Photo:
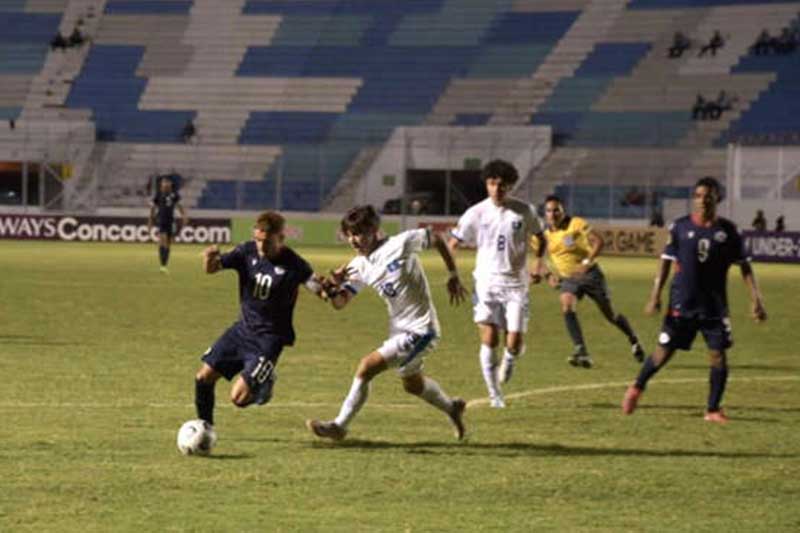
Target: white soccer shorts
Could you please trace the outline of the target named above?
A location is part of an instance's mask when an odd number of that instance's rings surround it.
[[[436,334],[432,332],[423,334],[408,332],[403,332],[392,336],[384,342],[382,346],[377,350],[386,362],[389,367],[396,367],[399,377],[407,377],[419,373],[423,368],[424,352],[434,347],[436,342]]]
[[[475,323],[492,324],[508,332],[518,332],[525,333],[527,329],[529,309],[529,297],[527,287],[519,288],[493,287],[482,287],[476,286],[473,296],[473,317]]]

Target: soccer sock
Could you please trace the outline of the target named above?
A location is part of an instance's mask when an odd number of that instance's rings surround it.
[[[659,369],[654,362],[652,356],[648,356],[643,363],[639,374],[636,379],[635,384],[637,388],[644,390],[649,379],[658,372]]]
[[[517,359],[522,356],[525,350],[525,345],[523,344],[519,350],[515,353],[511,352],[506,346],[504,352],[504,359],[513,361]]]
[[[631,345],[639,341],[637,337],[633,331],[626,317],[622,314],[617,314],[613,322],[619,330],[623,332],[627,337]]]
[[[725,388],[728,376],[728,370],[727,365],[723,367],[710,367],[710,377],[709,375],[710,388],[707,406],[707,410],[711,412],[720,410],[720,405]]]
[[[215,383],[208,383],[195,379],[195,402],[198,418],[203,419],[213,426],[213,415],[215,400]]]
[[[166,249],[163,245],[158,247],[160,265],[162,266],[166,266]]]
[[[497,397],[501,395],[497,381],[497,377],[495,371],[496,364],[494,360],[495,358],[494,349],[487,345],[481,344],[479,354],[480,363],[485,383],[490,397]]]
[[[428,377],[424,377],[424,387],[420,396],[427,402],[448,414],[452,408],[452,400],[442,389],[436,381]]]
[[[163,265],[166,267],[169,261],[170,253],[171,248],[169,247],[164,247],[164,254]]]
[[[346,428],[359,411],[366,401],[369,393],[369,382],[365,381],[361,378],[355,376],[349,392],[342,404],[340,411],[334,422],[342,428]]]
[[[575,312],[570,310],[563,314],[567,330],[572,341],[576,348],[580,347],[585,353],[586,349],[581,327]]]

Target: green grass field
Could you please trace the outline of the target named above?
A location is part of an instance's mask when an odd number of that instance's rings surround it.
[[[435,255],[424,255],[444,333],[438,349],[427,358],[426,369],[449,393],[473,400],[467,413],[469,440],[455,443],[445,416],[405,392],[391,371],[375,380],[370,400],[351,427],[348,439],[338,444],[316,441],[303,426],[307,417],[333,418],[348,388],[358,359],[381,344],[388,328],[384,304],[368,293],[338,313],[302,291],[295,316],[298,343],[283,353],[273,402],[260,408],[234,409],[227,401],[229,385],[221,381],[217,391],[217,445],[211,458],[181,457],[174,444],[180,423],[194,417],[193,378],[201,354],[237,316],[236,277],[230,271],[211,276],[201,273],[198,247],[174,247],[169,277],[158,273],[156,246],[56,244],[0,241],[0,421],[0,531],[139,531],[608,531],[800,531],[800,333],[797,328],[800,271],[797,267],[756,265],[771,320],[758,326],[749,319],[745,288],[734,270],[730,282],[735,339],[725,406],[733,422],[721,427],[703,422],[708,373],[702,341],[692,353],[681,352],[653,381],[634,416],[623,417],[618,404],[638,368],[622,335],[605,324],[591,302],[582,303],[579,314],[596,366],[590,370],[571,368],[565,361],[571,350],[552,289],[533,287],[527,352],[507,390],[508,408],[488,409],[477,359],[477,339],[469,304],[455,309],[446,304],[444,267]],[[650,350],[658,332],[659,320],[640,314],[657,265],[655,259],[603,259],[616,307],[627,314]],[[299,249],[321,272],[347,259],[347,249]],[[472,255],[460,255],[462,273],[471,271]]]

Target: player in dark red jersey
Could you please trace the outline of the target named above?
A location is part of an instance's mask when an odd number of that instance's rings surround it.
[[[710,176],[698,180],[694,188],[692,213],[676,220],[670,227],[670,237],[663,254],[658,274],[646,308],[648,315],[659,311],[661,292],[674,262],[676,271],[670,289],[669,305],[654,354],[646,359],[635,382],[627,390],[622,403],[624,414],[632,414],[648,381],[666,364],[677,349],[689,350],[698,331],[702,333],[709,351],[710,365],[710,386],[705,421],[723,423],[729,420],[720,406],[728,376],[726,350],[732,346],[732,341],[726,289],[728,268],[733,264],[738,264],[751,297],[753,318],[759,322],[767,318],[761,295],[748,257],[744,251],[742,239],[734,223],[717,215],[716,210],[721,197],[720,183]]]

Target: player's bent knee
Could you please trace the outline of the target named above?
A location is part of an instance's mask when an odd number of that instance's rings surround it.
[[[212,368],[205,363],[198,371],[195,376],[196,381],[208,384],[214,384],[219,378],[221,375]]]
[[[237,394],[231,394],[231,401],[236,407],[243,408],[247,407],[253,403],[252,395],[248,393],[241,393]]]

